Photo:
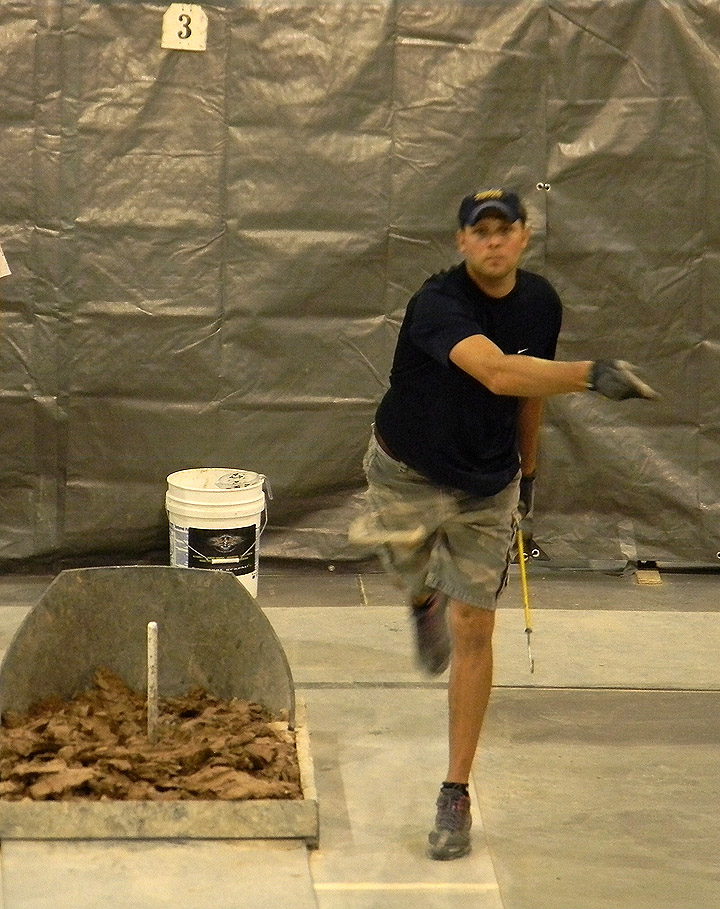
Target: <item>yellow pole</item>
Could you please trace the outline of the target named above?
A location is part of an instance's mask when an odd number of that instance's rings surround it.
[[[523,595],[525,622],[525,631],[527,638],[528,655],[530,666],[530,672],[534,673],[534,658],[533,660],[530,644],[530,636],[532,632],[532,628],[530,610],[529,589],[528,588],[523,537],[522,530],[518,527],[516,535],[520,570],[521,583]]]

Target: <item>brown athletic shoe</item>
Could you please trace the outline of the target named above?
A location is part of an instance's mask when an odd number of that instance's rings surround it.
[[[435,590],[422,604],[412,605],[411,610],[415,632],[416,652],[419,664],[424,670],[433,675],[439,675],[447,669],[450,660],[451,644],[446,615],[447,596]]]

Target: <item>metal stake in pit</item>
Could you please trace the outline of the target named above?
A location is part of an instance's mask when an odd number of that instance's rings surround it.
[[[147,734],[150,744],[156,744],[158,736],[158,715],[159,711],[158,702],[158,626],[156,622],[149,622],[147,626]]]

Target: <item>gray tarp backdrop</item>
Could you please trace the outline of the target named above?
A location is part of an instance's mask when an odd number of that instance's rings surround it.
[[[720,543],[720,204],[720,5],[714,0],[502,0],[487,2],[229,0],[199,3],[208,18],[206,51],[163,49],[160,42],[166,2],[113,0],[4,0],[0,5],[0,240],[13,275],[0,281],[0,561],[16,564],[37,557],[140,552],[167,544],[166,476],[175,470],[208,465],[266,473],[275,492],[261,549],[265,555],[335,559],[352,556],[345,537],[363,488],[361,461],[407,299],[428,274],[454,263],[454,218],[460,196],[482,185],[502,183],[518,187],[528,200],[535,234],[527,265],[552,279],[566,304],[560,358],[618,356],[643,366],[643,376],[663,394],[661,403],[612,403],[591,394],[564,396],[549,403],[536,501],[536,537],[551,559],[649,559],[716,564]]]

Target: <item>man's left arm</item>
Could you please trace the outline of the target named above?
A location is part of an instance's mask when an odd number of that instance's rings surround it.
[[[518,413],[518,441],[522,475],[526,477],[532,477],[536,473],[540,426],[541,426],[544,402],[543,398],[530,397],[520,399]]]
[[[533,536],[533,516],[534,482],[536,472],[540,429],[543,412],[544,398],[520,398],[518,413],[518,444],[521,463],[522,476],[520,485],[519,510],[522,518],[521,529],[529,547]]]

